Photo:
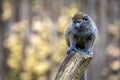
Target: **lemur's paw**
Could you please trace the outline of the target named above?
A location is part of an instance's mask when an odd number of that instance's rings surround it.
[[[84,52],[88,54],[86,55],[92,56],[93,54],[92,50],[90,49],[84,49]]]
[[[67,50],[67,54],[68,54],[72,51],[76,52],[77,50],[77,49],[73,47],[69,47]]]
[[[86,59],[89,57],[93,56],[93,53],[91,49],[81,49],[77,50],[76,54],[77,53]]]

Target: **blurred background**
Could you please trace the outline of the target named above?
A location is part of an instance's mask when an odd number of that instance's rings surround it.
[[[96,44],[94,48],[94,57],[93,59],[90,63],[88,67],[88,80],[120,80],[120,0],[0,0],[0,80],[54,80],[55,75],[58,68],[61,62],[64,58],[66,55],[67,44],[66,44],[64,36],[64,30],[66,26],[69,22],[71,18],[72,15],[79,11],[84,12],[88,14],[92,17],[96,24],[98,28],[99,32],[99,37]]]

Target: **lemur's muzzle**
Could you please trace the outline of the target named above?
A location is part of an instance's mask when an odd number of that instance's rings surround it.
[[[82,19],[81,21],[74,21],[75,28],[80,28],[83,23]]]

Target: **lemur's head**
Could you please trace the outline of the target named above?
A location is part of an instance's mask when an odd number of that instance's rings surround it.
[[[76,29],[80,29],[89,27],[89,26],[91,23],[91,19],[87,14],[80,12],[76,13],[72,18],[72,21],[73,25]]]

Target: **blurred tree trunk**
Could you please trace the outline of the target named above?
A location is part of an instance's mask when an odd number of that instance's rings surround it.
[[[32,16],[32,0],[11,0],[12,10],[12,16],[10,20],[10,24],[8,25],[10,29],[13,25],[13,24],[18,22],[23,21],[24,22],[25,20],[25,25],[22,24],[24,23],[21,23],[23,27],[24,25],[26,28],[25,33],[24,31],[24,36],[22,36],[23,38],[22,42],[21,40],[23,46],[22,47],[21,55],[22,57],[20,63],[20,71],[19,72],[14,74],[14,76],[17,80],[21,80],[25,78],[21,77],[22,73],[26,72],[25,71],[23,66],[24,66],[25,59],[26,53],[25,54],[25,49],[27,45],[26,41],[28,36],[29,31],[32,23],[32,18],[31,20]],[[13,70],[10,69],[9,73],[13,71]],[[15,26],[18,27],[20,26]]]
[[[23,36],[22,45],[23,43],[21,54],[22,57],[20,63],[19,79],[20,80],[25,80],[26,78],[20,75],[24,75],[22,74],[26,73],[26,70],[24,69],[26,57],[27,53],[25,53],[25,50],[28,44],[28,40],[27,42],[29,35],[30,37],[30,32],[32,24],[32,0],[21,0],[20,4],[21,2],[20,7],[20,20],[23,21],[24,21],[24,20],[28,22],[28,26],[27,23],[25,27],[27,27],[24,29],[26,29]]]
[[[8,24],[6,30],[7,28],[6,32],[8,32],[4,34],[8,36],[8,35],[11,34],[11,30],[10,32],[11,28],[11,26],[12,28],[14,23],[18,23],[20,20],[20,0],[15,1],[17,0],[10,0],[11,8],[11,13],[12,11],[11,16],[11,17],[9,21],[8,20]],[[18,75],[19,77],[18,73],[14,73],[14,72],[9,66],[8,68],[8,73],[7,80],[10,78],[15,79],[13,78],[17,79],[18,80]],[[10,74],[13,72],[14,76],[14,77]],[[6,53],[9,54],[9,51]],[[9,50],[8,48],[7,50]],[[9,55],[8,56],[9,58]],[[11,76],[12,76],[12,77],[11,78]]]
[[[20,4],[21,2],[20,7],[20,20],[24,20],[25,19],[30,20],[31,16],[32,12],[31,14],[32,9],[31,4],[32,6],[32,0],[19,0],[21,1]]]
[[[5,30],[4,21],[3,22],[2,17],[3,9],[2,11],[3,0],[0,0],[0,80],[5,80],[6,72],[6,56],[5,51],[3,47],[3,43]]]
[[[12,23],[17,22],[20,20],[20,0],[15,1],[17,0],[11,0],[12,10],[12,18],[11,16]]]

